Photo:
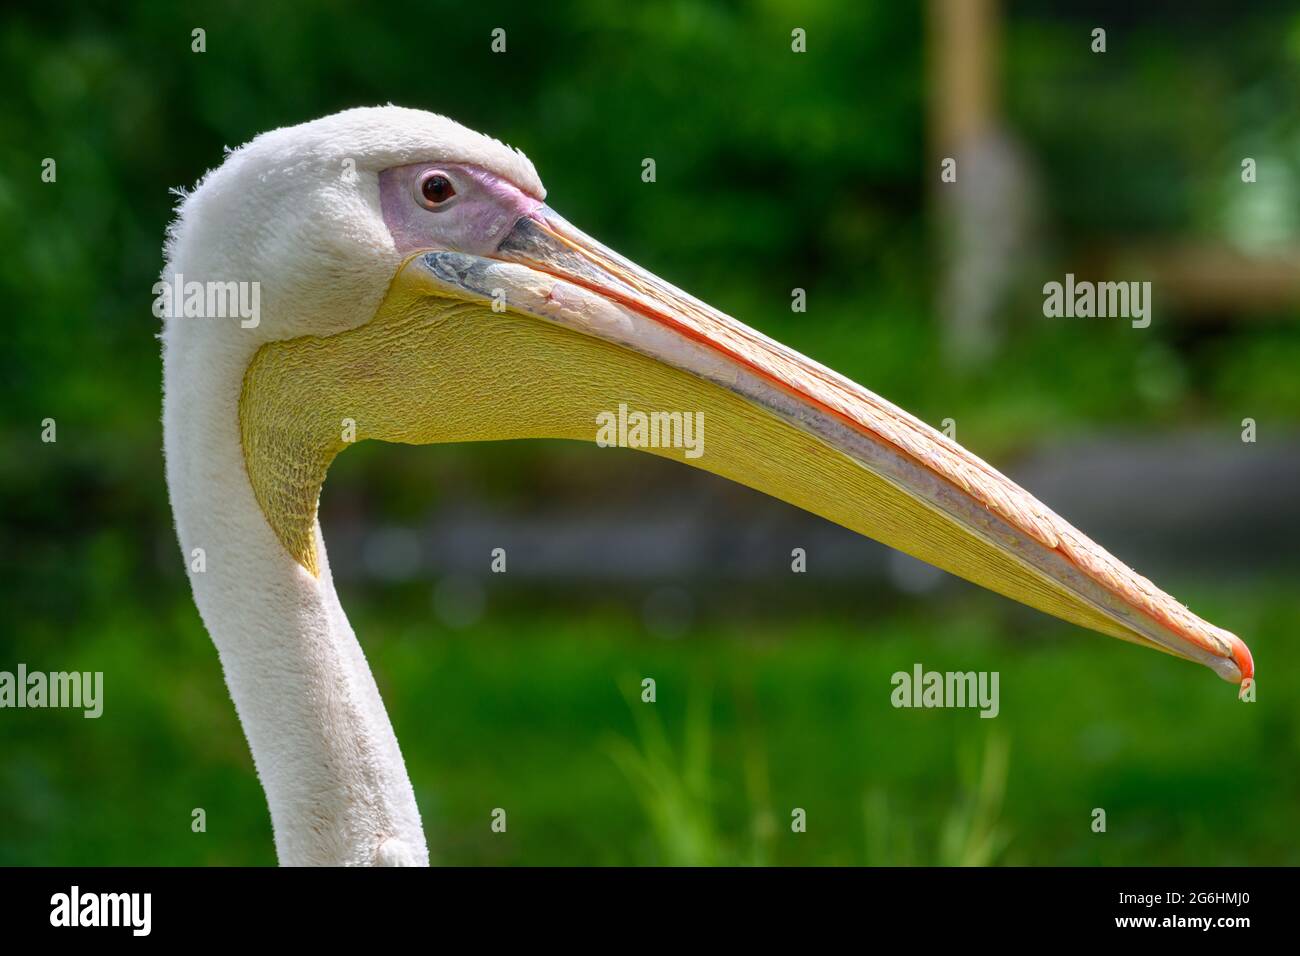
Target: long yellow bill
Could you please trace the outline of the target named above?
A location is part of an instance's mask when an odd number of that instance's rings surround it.
[[[643,449],[718,474],[779,498],[1027,605],[1093,630],[1204,664],[1245,690],[1253,679],[1252,655],[1240,638],[1203,620],[1116,559],[995,469],[946,437],[875,394],[708,306],[614,253],[544,207],[518,221],[490,258],[437,250],[414,254],[399,270],[375,318],[356,329],[326,338],[307,337],[263,346],[247,372],[240,408],[246,462],[259,503],[283,543],[309,573],[318,573],[315,506],[329,462],[353,438],[417,443],[545,437],[595,441],[600,423],[624,406],[647,414],[681,412],[705,425],[693,448],[665,442]]]

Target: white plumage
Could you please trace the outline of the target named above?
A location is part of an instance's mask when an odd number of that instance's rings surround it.
[[[521,152],[434,114],[391,106],[353,110],[259,136],[233,153],[182,200],[169,233],[164,281],[181,272],[187,281],[259,282],[262,317],[257,328],[241,328],[238,319],[168,319],[163,329],[164,433],[168,484],[185,561],[202,548],[205,570],[190,575],[196,603],[215,643],[270,806],[279,858],[285,864],[423,864],[429,861],[417,808],[393,732],[363,654],[338,601],[322,545],[322,575],[316,580],[283,550],[259,509],[242,466],[237,407],[245,369],[261,344],[305,334],[325,335],[364,323],[373,316],[401,259],[381,217],[377,171],[415,161],[455,161],[481,166],[541,198],[544,190],[531,163]]]

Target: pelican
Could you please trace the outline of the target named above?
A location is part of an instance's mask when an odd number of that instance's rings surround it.
[[[702,412],[708,435],[698,458],[670,446],[645,448],[772,495],[1013,599],[1091,630],[1206,665],[1226,680],[1245,685],[1254,677],[1251,655],[1240,638],[1205,621],[1121,563],[991,466],[885,399],[692,297],[589,237],[551,208],[535,168],[523,153],[437,114],[391,106],[350,110],[259,136],[233,152],[180,200],[166,243],[164,282],[253,285],[260,305],[256,320],[187,309],[164,316],[162,335],[166,475],[178,536],[198,610],[215,645],[269,805],[278,860],[285,865],[428,865],[429,854],[403,758],[368,664],[337,597],[316,513],[330,461],[356,439],[418,444],[532,438],[595,439],[598,417],[621,408]]]

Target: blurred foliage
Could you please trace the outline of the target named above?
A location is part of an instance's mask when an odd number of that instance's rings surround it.
[[[1046,435],[1093,428],[1235,430],[1246,413],[1275,435],[1300,423],[1300,333],[1293,314],[1187,325],[1160,322],[1141,337],[1114,323],[1045,323],[1033,296],[1008,308],[1011,334],[992,362],[960,372],[943,366],[930,229],[923,10],[919,4],[561,0],[553,3],[292,6],[252,2],[177,5],[125,1],[27,4],[0,17],[0,246],[7,319],[0,328],[0,665],[106,670],[108,716],[95,722],[67,712],[0,712],[0,863],[272,863],[268,814],[215,657],[187,594],[162,479],[156,322],[148,311],[173,195],[258,132],[357,105],[392,102],[443,112],[526,150],[564,216],[674,282],[935,422],[960,408],[963,440],[995,460]],[[1198,588],[1197,610],[1238,624],[1269,669],[1254,713],[1217,682],[1157,656],[1100,641],[969,591],[942,606],[890,605],[869,592],[794,613],[728,617],[726,598],[702,596],[704,618],[676,643],[649,638],[631,600],[579,592],[558,608],[526,594],[489,595],[486,616],[462,632],[431,622],[428,586],[416,593],[361,583],[342,596],[376,670],[409,762],[435,856],[446,863],[776,862],[1297,863],[1297,734],[1294,644],[1300,605],[1291,583]],[[1043,172],[1056,243],[1167,234],[1296,239],[1300,13],[1265,3],[1149,5],[1010,3],[1004,68],[1007,118]],[[329,500],[366,500],[372,512],[398,524],[456,497],[435,481],[434,460],[458,460],[488,501],[525,500],[579,458],[549,442],[505,448],[372,449],[330,481]],[[990,749],[963,778],[952,770],[965,747],[985,754],[971,712],[894,712],[887,705],[888,674],[917,659],[936,669],[1001,669],[1006,752]],[[1270,173],[1244,208],[1233,181],[1241,154],[1257,154]],[[1109,54],[1094,58],[1081,38],[1099,16],[1111,25]],[[655,674],[661,691],[653,714],[635,699],[636,675]],[[509,835],[491,835],[484,806],[511,806]],[[1091,806],[1109,809],[1111,833],[1089,832]],[[791,806],[808,808],[808,833],[788,833]],[[208,834],[189,833],[191,807],[208,809]],[[791,286],[808,289],[809,312],[789,312]],[[587,456],[575,484],[599,482],[601,465]],[[807,29],[809,53],[789,53],[791,27]],[[489,32],[508,29],[508,55],[490,54]],[[58,420],[58,444],[39,442],[43,418]],[[644,156],[657,158],[657,184],[639,182]],[[57,184],[40,182],[43,158],[57,159]],[[190,52],[192,28],[206,29],[207,53]]]
[[[341,594],[375,671],[402,745],[435,859],[445,864],[660,864],[697,862],[849,865],[978,862],[1099,865],[1300,864],[1294,833],[1300,799],[1300,717],[1292,703],[1300,692],[1300,672],[1281,663],[1269,669],[1254,711],[1203,670],[986,599],[972,587],[944,606],[865,614],[833,611],[755,620],[714,613],[671,642],[647,634],[634,602],[547,610],[490,607],[480,623],[453,631],[432,620],[423,587]],[[104,600],[56,635],[22,637],[5,648],[20,661],[74,660],[79,667],[106,670],[105,717],[92,721],[70,711],[7,711],[0,771],[0,864],[233,864],[274,862],[268,813],[210,644],[184,595],[172,603]],[[889,703],[890,674],[918,660],[929,670],[1000,670],[1001,714],[987,722],[971,710],[894,710]],[[1244,622],[1259,660],[1286,662],[1300,618],[1290,587],[1255,590],[1204,587],[1206,613]],[[498,805],[509,809],[509,831],[492,834],[489,812]],[[639,701],[642,675],[657,678],[657,703]],[[207,810],[207,833],[189,832],[193,807]],[[1107,834],[1091,832],[1093,807],[1107,810]],[[807,810],[807,832],[790,832],[790,811]],[[1007,743],[1007,756],[985,746],[992,730]]]

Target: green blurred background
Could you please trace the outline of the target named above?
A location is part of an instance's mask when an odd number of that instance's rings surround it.
[[[938,424],[953,417],[958,437],[1206,617],[1246,637],[1260,670],[1259,703],[1244,705],[1209,671],[1081,631],[905,561],[751,491],[637,452],[552,443],[416,448],[363,444],[339,458],[325,489],[321,515],[342,598],[371,661],[408,761],[435,861],[452,864],[860,863],[1300,864],[1300,677],[1296,671],[1300,375],[1300,113],[1300,13],[1281,4],[980,3],[992,41],[974,51],[993,76],[991,102],[972,115],[940,77],[964,40],[941,28],[953,5],[902,2],[323,4],[296,12],[256,1],[186,7],[127,0],[6,10],[0,23],[5,95],[0,101],[0,280],[8,310],[0,341],[0,669],[103,670],[105,713],[0,710],[0,864],[273,864],[267,808],[213,650],[192,604],[170,521],[160,455],[160,371],[151,293],[173,195],[258,132],[358,105],[391,102],[443,112],[528,152],[562,215],[668,279]],[[1153,326],[1042,317],[1042,283],[1089,270],[1156,283]],[[889,675],[913,667],[1001,672],[1001,715],[892,709]],[[959,182],[946,194],[937,173],[941,156],[960,155]],[[510,573],[488,574],[490,548],[508,549]],[[790,574],[791,548],[808,548],[808,573]],[[492,808],[508,808],[508,833],[489,831]],[[1258,160],[1258,182],[1241,183],[1242,157]],[[645,676],[658,681],[654,706],[637,698]],[[807,289],[807,313],[789,309],[794,286]],[[657,183],[640,181],[642,158],[656,158]],[[1096,26],[1107,28],[1107,53],[1088,49]],[[507,30],[507,53],[489,51],[493,28]],[[42,419],[56,419],[58,443],[40,441]],[[790,832],[794,807],[807,810],[807,833]],[[807,30],[807,53],[791,52],[793,28]],[[43,158],[57,160],[57,182],[40,181]],[[1092,833],[1093,808],[1107,810],[1107,833]],[[206,810],[207,832],[191,832],[193,808]],[[206,30],[206,53],[191,52],[193,28]],[[1256,419],[1258,441],[1240,440],[1245,417]]]

